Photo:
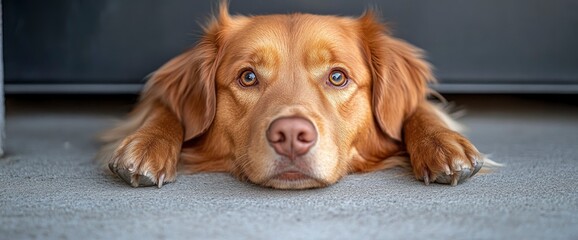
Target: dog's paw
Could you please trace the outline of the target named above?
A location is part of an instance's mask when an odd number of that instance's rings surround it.
[[[432,182],[444,184],[450,184],[454,186],[475,175],[481,168],[483,164],[484,158],[472,144],[463,136],[456,132],[448,130],[443,132],[438,132],[423,140],[416,150],[410,156],[414,173],[417,179],[425,182],[426,185]]]
[[[134,134],[125,138],[116,150],[109,164],[110,170],[132,186],[134,187],[145,186],[156,186],[160,188],[163,184],[173,182],[176,178],[176,168],[180,145],[171,142],[162,138],[138,134]]]

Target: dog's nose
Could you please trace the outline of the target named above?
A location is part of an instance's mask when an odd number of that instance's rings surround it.
[[[315,143],[317,138],[317,132],[311,122],[303,118],[297,117],[292,117],[288,118],[281,118],[272,122],[267,132],[267,139],[276,152],[281,155],[286,156],[293,160],[298,156],[301,156],[307,153]]]

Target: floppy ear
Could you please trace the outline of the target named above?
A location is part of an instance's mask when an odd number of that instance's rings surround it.
[[[189,140],[206,132],[212,123],[215,116],[216,108],[216,92],[215,81],[216,71],[220,57],[219,44],[221,30],[224,24],[230,20],[227,10],[226,4],[221,5],[221,11],[217,19],[213,19],[209,25],[205,28],[205,34],[194,48],[187,51],[172,59],[152,74],[145,88],[142,100],[159,99],[173,111],[181,123],[184,129],[184,141]]]
[[[401,141],[403,123],[408,116],[412,114],[419,102],[425,100],[428,88],[427,83],[434,80],[429,64],[422,59],[422,51],[415,47],[401,40],[391,37],[384,24],[378,21],[372,12],[368,12],[359,18],[365,51],[372,75],[372,98],[374,116],[382,131],[395,140]]]

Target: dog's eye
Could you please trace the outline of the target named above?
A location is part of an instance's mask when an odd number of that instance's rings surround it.
[[[330,84],[337,87],[342,87],[346,85],[348,81],[346,74],[339,70],[333,70],[329,75],[329,79],[328,79]]]
[[[246,87],[250,87],[256,85],[258,82],[256,74],[254,72],[250,70],[245,70],[241,75],[239,79],[239,83],[243,86]]]

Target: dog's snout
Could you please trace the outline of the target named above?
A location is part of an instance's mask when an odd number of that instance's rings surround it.
[[[272,122],[267,132],[267,139],[276,152],[281,155],[286,156],[293,160],[297,157],[306,154],[316,142],[317,138],[317,132],[312,123],[304,118],[296,117],[292,117],[290,118],[281,118]]]

